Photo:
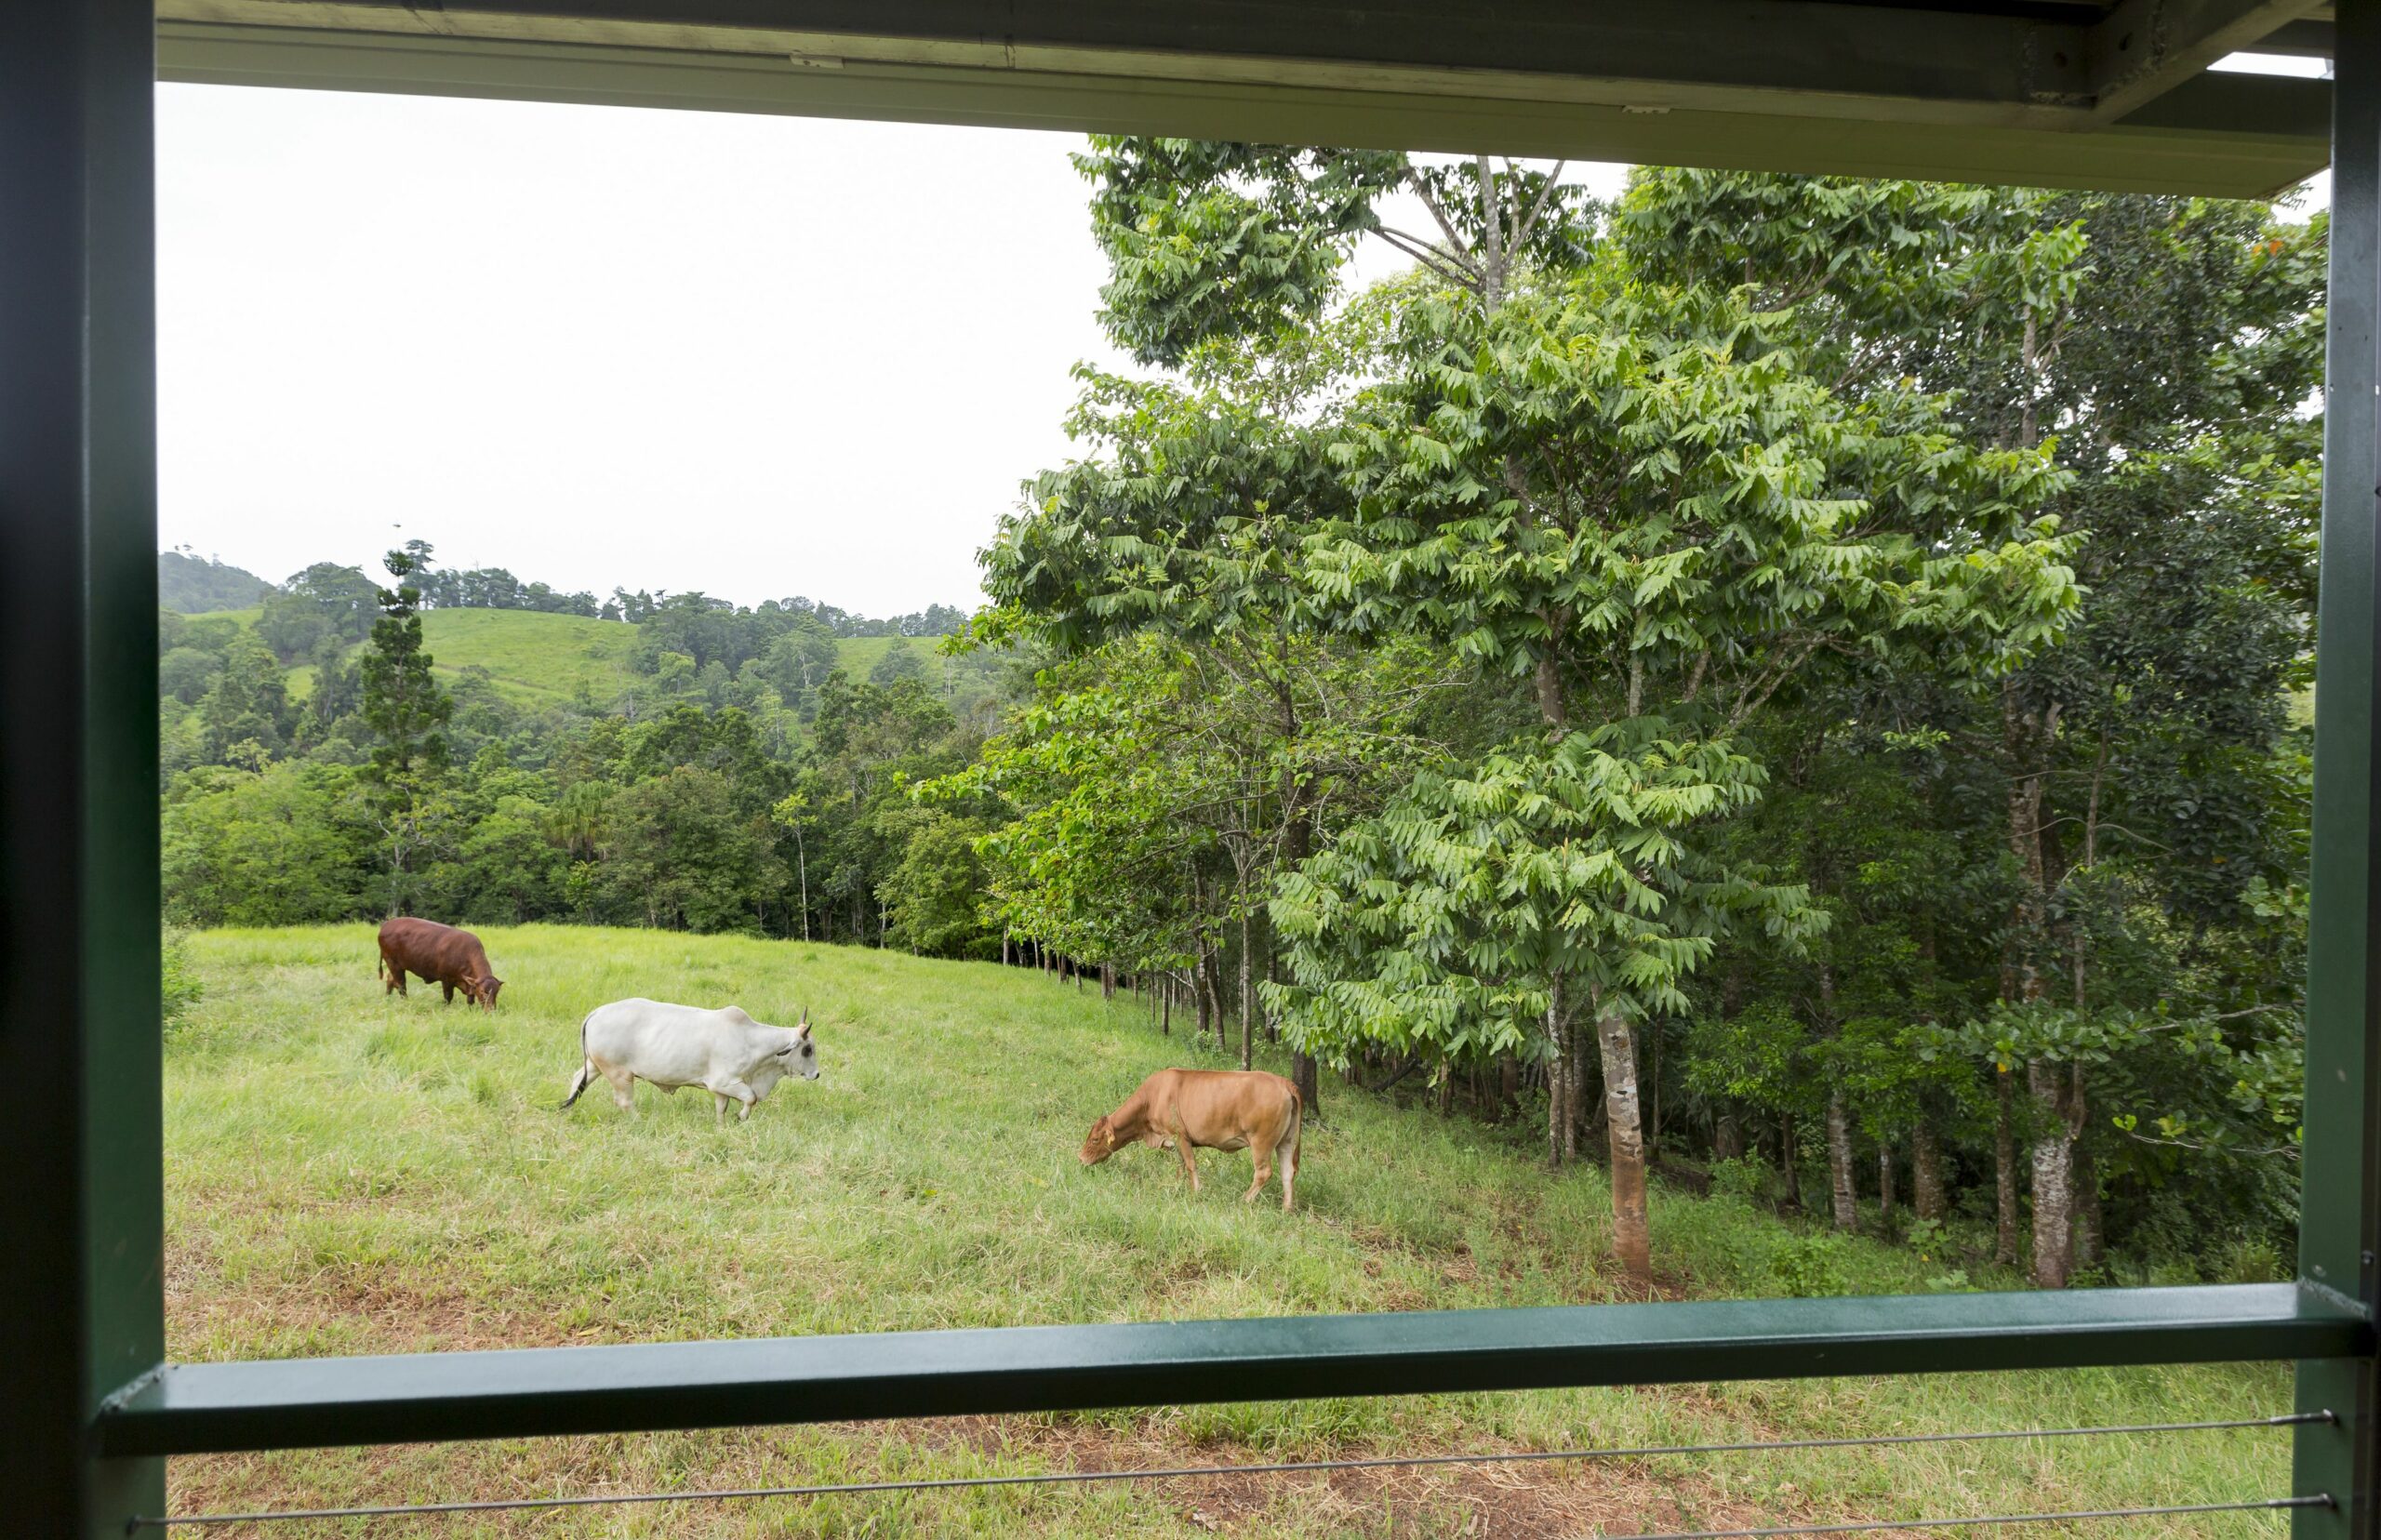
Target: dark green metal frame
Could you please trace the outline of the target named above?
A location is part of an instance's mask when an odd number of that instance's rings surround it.
[[[2337,5],[2333,252],[2303,1255],[2297,1284],[1880,1300],[1751,1302],[1010,1330],[167,1367],[164,1364],[161,1054],[157,1032],[151,98],[155,58],[147,0],[22,0],[0,7],[0,1494],[21,1533],[100,1536],[164,1507],[164,1456],[205,1451],[1286,1397],[2235,1360],[2297,1361],[2301,1408],[2339,1414],[2297,1434],[2297,1490],[2337,1499],[2293,1515],[2296,1536],[2381,1540],[2374,1499],[2376,1201],[2381,1201],[2381,1056],[2371,1050],[2381,1010],[2381,782],[2379,778],[2381,578],[2381,0]],[[911,72],[898,94],[828,107],[864,115],[921,116],[932,73]],[[1245,86],[1248,122],[1297,86]]]

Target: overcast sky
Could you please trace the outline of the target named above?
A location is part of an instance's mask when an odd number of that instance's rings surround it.
[[[747,603],[796,592],[872,615],[978,600],[975,554],[1028,475],[1063,460],[1075,361],[1118,364],[1093,320],[1104,267],[1090,239],[1071,136],[755,116],[169,85],[160,88],[161,538],[280,579],[314,560],[366,564],[398,539],[425,538],[447,565],[498,565],[564,589],[698,589]]]
[[[1027,476],[1063,461],[1074,362],[1119,365],[1093,319],[1105,268],[1090,238],[1073,136],[712,113],[173,85],[159,86],[161,538],[277,579],[321,559],[366,566],[403,538],[427,538],[449,566],[499,565],[565,590],[697,589],[746,603],[797,593],[873,616],[978,599],[975,555]],[[1383,276],[1401,263],[1376,241],[1359,257],[1359,278]],[[1624,168],[1584,166],[1568,175],[1610,196]]]

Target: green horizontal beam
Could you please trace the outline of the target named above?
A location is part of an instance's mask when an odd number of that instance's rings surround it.
[[[2314,1360],[2370,1355],[2374,1334],[2364,1316],[2323,1293],[2281,1283],[2164,1289],[1576,1307],[1166,1323],[1033,1327],[166,1366],[112,1401],[97,1424],[102,1454],[145,1455],[1226,1401],[1801,1377],[2211,1361]]]
[[[1932,102],[1897,107],[1826,91],[1796,95],[1751,88],[1685,96],[1647,86],[1616,91],[1559,73],[1248,58],[1224,54],[884,46],[878,59],[858,51],[865,40],[803,33],[783,51],[730,47],[703,29],[606,29],[595,43],[565,27],[557,39],[432,35],[205,20],[207,14],[345,15],[354,7],[170,6],[157,33],[160,79],[207,84],[352,90],[1076,131],[1094,131],[2240,197],[2268,195],[2320,170],[2329,160],[2327,82],[2281,79],[2244,88],[2207,74],[2183,83],[2121,124],[2095,126],[2085,109],[2042,110],[2004,122],[1941,122]],[[668,38],[678,46],[632,46],[626,37]]]

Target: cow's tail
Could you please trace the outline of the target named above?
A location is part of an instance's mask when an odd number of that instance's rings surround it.
[[[560,1105],[557,1110],[568,1110],[596,1078],[595,1067],[586,1053],[586,1036],[587,1025],[593,1013],[587,1016],[582,1018],[580,1032],[582,1050],[582,1063],[572,1082],[566,1098]]]

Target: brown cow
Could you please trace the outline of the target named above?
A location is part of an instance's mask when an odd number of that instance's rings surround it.
[[[384,995],[391,990],[406,995],[406,972],[442,986],[445,1002],[451,1003],[459,988],[468,1001],[493,1010],[503,981],[494,974],[482,943],[474,934],[424,920],[406,917],[386,920],[378,930],[380,960],[376,973],[384,979]]]
[[[1123,1146],[1136,1142],[1177,1149],[1194,1193],[1201,1188],[1193,1148],[1250,1149],[1255,1177],[1243,1201],[1253,1201],[1265,1184],[1270,1164],[1279,1163],[1284,1213],[1292,1208],[1299,1155],[1303,1104],[1294,1082],[1268,1072],[1166,1069],[1151,1074],[1123,1105],[1093,1124],[1079,1156],[1085,1166],[1100,1163]]]

